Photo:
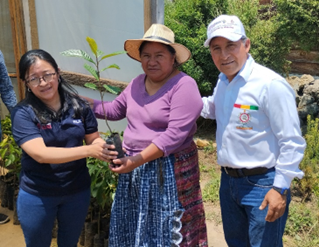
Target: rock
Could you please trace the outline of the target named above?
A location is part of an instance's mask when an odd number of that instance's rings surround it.
[[[291,86],[295,91],[296,92],[300,91],[299,90],[299,86],[300,78],[296,76],[290,76],[286,78],[286,80]]]
[[[209,145],[209,142],[206,140],[196,139],[195,142],[197,146],[197,147],[201,148],[205,147]]]
[[[304,74],[304,76],[303,74],[300,78],[299,87],[302,87],[309,84],[315,80],[313,76]]]
[[[305,94],[312,96],[317,100],[319,99],[319,81],[314,81],[313,84],[309,84],[305,85],[303,92]]]
[[[305,120],[306,121],[308,113],[309,114],[313,116],[313,117],[317,115],[318,113],[318,107],[317,103],[312,103],[312,104],[304,106],[304,107],[298,109],[298,113],[299,117],[301,120]]]
[[[300,101],[298,107],[298,108],[302,108],[303,107],[311,104],[315,102],[315,101],[314,97],[310,96],[311,95],[304,94],[300,99]]]

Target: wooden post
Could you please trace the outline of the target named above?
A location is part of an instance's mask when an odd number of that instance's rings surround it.
[[[31,33],[32,45],[32,49],[38,49],[39,47],[38,31],[37,24],[36,14],[35,5],[35,0],[28,0],[29,8],[29,13],[30,23]]]
[[[144,33],[148,30],[152,23],[160,23],[164,24],[164,0],[144,0]]]
[[[17,77],[18,87],[18,99],[20,100],[24,98],[24,86],[23,82],[19,79],[19,61],[22,55],[27,51],[26,44],[25,28],[24,23],[22,4],[21,0],[9,0],[9,7],[11,20],[11,24],[13,43],[15,58],[16,73]]]
[[[148,30],[152,23],[152,3],[151,5],[152,0],[144,0],[144,33]]]

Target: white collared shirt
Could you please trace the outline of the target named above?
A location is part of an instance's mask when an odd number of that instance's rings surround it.
[[[256,63],[250,55],[243,67],[236,76],[230,83],[225,75],[221,73],[218,81],[212,96],[202,98],[204,105],[201,116],[205,118],[216,119],[217,125],[216,137],[218,165],[234,168],[252,168],[263,166],[270,168],[275,166],[276,172],[274,186],[282,188],[288,188],[294,177],[302,178],[304,174],[299,168],[299,164],[302,160],[306,144],[304,139],[301,134],[300,123],[296,107],[294,91],[283,77],[271,70]]]

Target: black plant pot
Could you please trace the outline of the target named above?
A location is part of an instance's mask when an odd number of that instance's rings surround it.
[[[11,184],[7,184],[7,191],[6,189],[7,197],[7,201],[8,209],[12,211],[14,210],[14,199],[15,187]]]
[[[101,230],[100,234],[96,234],[94,237],[94,247],[104,247],[104,240],[106,236],[106,232],[102,231]]]
[[[123,158],[124,156],[124,152],[122,146],[122,142],[119,134],[117,133],[112,133],[111,135],[107,137],[106,142],[107,144],[111,145],[115,145],[115,151],[119,152],[118,153],[117,159],[118,158]],[[116,168],[116,165],[115,166]]]
[[[13,202],[14,207],[13,222],[14,225],[20,225],[20,221],[18,220],[17,209],[17,199],[18,191],[16,188],[14,198],[14,204]]]
[[[100,221],[100,225],[101,231],[107,232],[106,233],[106,237],[108,237],[110,222],[110,218],[108,217],[106,218],[102,218]]]
[[[1,205],[2,207],[6,207],[8,206],[7,201],[7,185],[5,181],[1,178],[0,181],[0,195]]]
[[[97,232],[97,221],[93,221],[91,222],[85,222],[85,238],[84,247],[93,247],[94,240],[94,236]]]

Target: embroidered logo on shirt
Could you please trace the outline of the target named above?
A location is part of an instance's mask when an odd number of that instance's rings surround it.
[[[51,123],[46,124],[42,124],[38,123],[37,126],[39,129],[52,129]]]
[[[75,124],[78,124],[82,122],[81,119],[75,119],[77,120],[73,120],[74,125]]]
[[[244,112],[239,114],[239,123],[241,123],[241,125],[240,126],[236,126],[237,129],[246,130],[252,130],[253,128],[253,127],[248,125],[248,124],[250,120],[251,116],[249,112],[249,110],[257,110],[259,109],[258,106],[248,105],[234,104],[234,107],[237,108],[243,109]]]

